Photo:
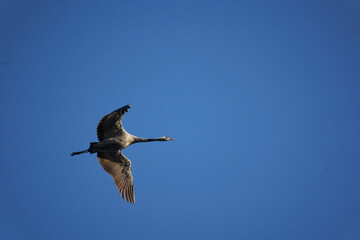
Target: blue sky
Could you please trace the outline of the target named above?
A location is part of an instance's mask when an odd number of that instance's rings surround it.
[[[359,0],[295,1],[72,1],[13,1],[1,0],[0,5],[0,90],[2,165],[0,169],[0,239],[260,239],[360,239],[360,107],[360,14]],[[132,107],[122,120],[127,132],[143,137],[173,136],[177,141],[136,144],[123,151],[131,161],[135,187],[136,204],[132,205],[122,200],[111,178],[100,166],[95,155],[82,155],[71,158],[69,153],[87,148],[89,142],[96,141],[96,126],[101,117],[130,102]]]

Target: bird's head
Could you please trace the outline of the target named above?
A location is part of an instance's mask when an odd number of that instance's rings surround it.
[[[164,137],[161,137],[162,141],[166,141],[175,140],[174,138],[170,138],[166,136],[162,136]]]

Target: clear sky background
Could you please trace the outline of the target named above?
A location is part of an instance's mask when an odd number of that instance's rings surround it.
[[[0,239],[224,239],[265,240],[342,239],[359,240],[360,234],[360,0],[337,0],[267,1],[263,0],[177,1],[156,0],[152,1],[28,1],[0,0],[0,108],[1,112],[0,223]],[[70,158],[70,152],[86,149],[89,142],[96,141],[96,126],[101,117],[128,103],[133,106],[123,119],[124,128],[132,134],[143,137],[159,137],[165,135],[177,139],[171,142],[144,143],[131,146],[123,152],[131,160],[135,187],[136,204],[132,205],[121,199],[112,179],[100,166],[95,155],[86,154]]]

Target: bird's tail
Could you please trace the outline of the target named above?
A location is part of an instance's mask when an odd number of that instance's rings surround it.
[[[72,156],[81,154],[89,152],[87,151],[89,150],[84,150],[82,151],[76,152],[72,152],[71,155]]]
[[[91,154],[96,153],[95,145],[99,142],[92,142],[91,141],[90,146],[88,150],[89,153]]]
[[[77,152],[75,152],[71,153],[71,156],[77,155],[89,152],[91,154],[95,153],[97,152],[95,148],[95,145],[99,142],[91,142],[90,145],[90,147],[86,150],[81,151]]]

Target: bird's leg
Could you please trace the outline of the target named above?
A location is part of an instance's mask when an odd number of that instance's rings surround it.
[[[71,156],[77,155],[89,152],[88,150],[82,150],[84,151],[75,152],[71,153]]]

